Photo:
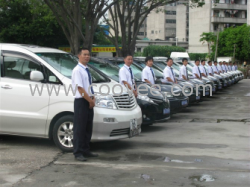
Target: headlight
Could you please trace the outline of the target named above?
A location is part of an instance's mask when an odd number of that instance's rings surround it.
[[[191,90],[190,90],[186,88],[184,91],[186,93],[190,93]]]
[[[173,95],[169,92],[164,92],[164,95],[169,98],[169,97],[173,97]]]
[[[153,103],[155,102],[152,100],[147,96],[145,96],[138,94],[137,98],[142,100],[145,101]]]
[[[96,107],[106,108],[113,109],[117,109],[116,105],[112,97],[110,96],[96,96],[95,99],[96,99],[95,104]]]

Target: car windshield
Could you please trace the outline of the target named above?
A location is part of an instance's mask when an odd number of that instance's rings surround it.
[[[72,73],[73,70],[78,63],[78,61],[77,57],[67,53],[36,53],[36,54],[50,65],[56,70],[63,75],[71,79]],[[93,83],[108,82],[109,82],[109,80],[89,67],[90,72],[92,77]]]
[[[163,69],[166,67],[166,63],[165,63],[162,61],[154,61],[154,64],[160,68]]]
[[[118,82],[119,82],[119,70],[118,68],[111,65],[111,64],[99,62],[98,61],[90,60],[89,64],[93,66],[98,69],[112,79]]]

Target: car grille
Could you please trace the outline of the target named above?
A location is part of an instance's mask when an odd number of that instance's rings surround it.
[[[128,135],[130,130],[130,128],[126,128],[124,129],[117,129],[112,131],[110,135],[110,137],[124,135]]]
[[[130,109],[135,107],[136,105],[136,101],[133,95],[129,96],[129,94],[126,94],[118,96],[113,96],[114,99],[116,103],[118,108],[121,109]]]

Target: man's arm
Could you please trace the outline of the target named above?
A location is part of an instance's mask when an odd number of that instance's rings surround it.
[[[88,101],[90,106],[89,107],[91,110],[95,105],[95,100],[94,96],[93,99],[91,98],[85,90],[84,88],[78,86],[78,90],[80,94],[84,99]]]
[[[173,83],[175,82],[169,77],[165,78],[170,82],[174,82]]]
[[[188,80],[187,79],[185,75],[182,75],[182,77],[184,80]]]
[[[151,84],[152,84],[148,79],[144,79],[145,82]]]

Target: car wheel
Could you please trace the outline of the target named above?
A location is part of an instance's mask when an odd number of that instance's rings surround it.
[[[58,119],[53,128],[53,139],[55,143],[62,151],[67,152],[72,152],[73,150],[73,115],[66,115],[68,116],[64,116]]]

